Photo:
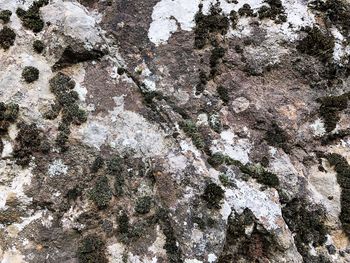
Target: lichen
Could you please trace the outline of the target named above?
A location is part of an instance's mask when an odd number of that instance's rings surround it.
[[[10,28],[6,26],[4,26],[0,31],[0,46],[5,50],[9,49],[12,45],[13,47],[16,37],[16,33]]]
[[[24,80],[28,83],[31,83],[37,80],[38,80],[39,76],[39,70],[37,68],[30,66],[26,66],[23,70],[22,72],[22,76]]]

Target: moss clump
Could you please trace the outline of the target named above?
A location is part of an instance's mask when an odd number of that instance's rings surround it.
[[[224,35],[227,33],[229,26],[229,19],[221,13],[221,9],[219,7],[219,3],[211,6],[210,10],[208,15],[204,15],[202,11],[202,5],[199,5],[199,10],[195,17],[196,26],[194,31],[195,35],[195,41],[194,45],[197,49],[201,49],[207,44],[211,34],[219,34]]]
[[[112,193],[111,189],[109,185],[108,179],[106,176],[102,176],[97,179],[97,180],[94,187],[93,188],[90,193],[90,198],[96,205],[99,209],[103,209],[107,207],[112,197]]]
[[[67,150],[68,148],[67,143],[70,132],[70,127],[72,124],[79,125],[87,121],[87,115],[85,111],[81,109],[78,104],[79,98],[78,93],[73,90],[75,86],[75,82],[68,76],[62,73],[58,73],[49,81],[50,85],[50,91],[54,94],[56,98],[56,102],[52,105],[50,110],[44,114],[45,118],[49,119],[53,119],[57,118],[60,112],[62,112],[62,118],[59,127],[59,132],[56,141],[57,145],[63,150]]]
[[[12,45],[13,47],[16,37],[16,35],[14,31],[10,28],[6,26],[4,26],[3,29],[0,30],[0,46],[5,50],[9,49]]]
[[[217,73],[218,69],[218,65],[220,64],[221,59],[225,56],[225,52],[226,52],[224,48],[219,46],[215,46],[217,47],[214,47],[211,53],[210,60],[210,65],[211,69],[210,73],[211,77],[214,77]]]
[[[10,18],[12,14],[13,13],[9,10],[1,10],[0,13],[0,20],[2,20],[5,24],[9,22],[10,20]]]
[[[105,253],[106,247],[105,243],[101,238],[96,235],[88,235],[80,241],[80,243],[77,254],[79,263],[107,263],[108,261]]]
[[[321,103],[320,110],[319,108],[320,115],[324,121],[325,125],[326,131],[329,132],[335,129],[336,125],[340,119],[339,112],[347,108],[349,99],[350,93],[346,93],[339,96],[332,96],[324,97],[317,99],[317,102]]]
[[[326,156],[326,157],[332,167],[333,165],[337,174],[337,181],[341,188],[341,212],[339,218],[342,224],[344,231],[350,236],[350,166],[347,161],[344,157],[335,153],[333,153]]]
[[[329,0],[323,1],[317,0],[310,3],[310,7],[319,11],[323,12],[326,18],[330,20],[333,24],[335,24],[338,28],[344,35],[348,35],[350,31],[350,6],[346,1],[338,0]]]
[[[294,238],[298,251],[302,255],[304,259],[308,259],[312,256],[308,253],[310,249],[309,244],[311,244],[316,247],[323,245],[327,240],[326,236],[328,231],[325,224],[326,216],[324,209],[321,206],[312,204],[307,201],[303,199],[293,199],[282,208],[282,215],[290,230],[295,234]]]
[[[215,132],[220,133],[222,130],[222,125],[219,114],[214,114],[216,113],[209,115],[209,125]]]
[[[233,9],[230,13],[230,17],[231,25],[232,29],[235,29],[238,23],[238,15],[236,11],[234,10]]]
[[[220,86],[218,87],[217,88],[217,92],[221,100],[226,104],[230,101],[229,93],[227,89],[228,88],[222,87],[224,86]]]
[[[101,156],[97,156],[93,163],[92,164],[90,170],[93,173],[95,173],[99,171],[99,169],[101,169],[102,168],[104,164],[104,160]]]
[[[181,249],[178,245],[178,244],[171,222],[167,211],[163,209],[160,209],[157,213],[156,218],[157,216],[157,221],[159,221],[162,231],[166,238],[165,243],[163,247],[166,251],[168,259],[168,262],[173,263],[181,263],[183,262]]]
[[[284,151],[288,153],[290,149],[287,143],[289,138],[286,132],[281,128],[276,124],[278,123],[273,122],[267,131],[265,135],[265,139],[269,145],[276,147],[282,148]]]
[[[121,172],[123,168],[122,166],[123,160],[122,158],[118,156],[114,156],[108,161],[107,166],[107,171],[112,175],[117,175]]]
[[[118,227],[118,231],[122,234],[128,234],[130,229],[129,218],[127,214],[123,211],[121,215],[117,217]]]
[[[18,126],[19,131],[15,140],[15,143],[13,155],[16,159],[16,163],[23,166],[28,165],[34,153],[47,153],[50,149],[48,142],[45,140],[44,136],[34,123],[32,124],[20,123],[16,126]]]
[[[33,48],[36,53],[41,54],[43,51],[45,47],[44,43],[43,42],[39,40],[35,40],[33,43]]]
[[[286,22],[287,18],[284,12],[284,9],[281,0],[266,0],[263,2],[269,5],[264,5],[258,10],[258,14],[260,19],[269,18],[277,23]]]
[[[239,15],[242,16],[246,16],[251,17],[255,16],[255,15],[250,5],[248,4],[244,4],[238,11]]]
[[[136,212],[140,214],[145,214],[149,213],[151,208],[152,202],[152,198],[149,196],[143,196],[145,197],[138,198],[137,202],[136,200],[135,212]]]
[[[203,149],[205,146],[204,140],[195,123],[194,124],[191,120],[187,120],[180,124],[183,130],[186,134],[188,136],[192,139],[193,144],[199,149]]]
[[[18,104],[12,103],[4,104],[6,103],[0,102],[0,135],[2,134],[6,134],[10,125],[10,124],[15,122],[18,116],[19,111],[19,107]]]
[[[206,74],[203,70],[200,70],[199,75],[199,82],[196,87],[196,95],[197,95],[201,94],[204,90],[207,83],[207,79],[208,81]]]
[[[0,224],[3,225],[10,225],[21,220],[20,218],[20,214],[15,210],[10,208],[10,209],[5,210],[1,210],[0,213]]]
[[[222,252],[219,257],[218,262],[269,262],[269,258],[268,258],[272,251],[276,250],[277,245],[274,238],[258,221],[250,209],[246,208],[241,214],[231,213],[228,219],[228,225],[225,244]]]
[[[23,69],[22,74],[22,76],[27,83],[31,83],[37,80],[38,80],[39,76],[39,70],[36,68],[31,66],[27,66]]]
[[[333,56],[333,52],[335,43],[334,38],[331,34],[327,33],[328,34],[324,33],[317,27],[310,28],[308,26],[305,30],[307,36],[300,40],[297,45],[297,49],[301,52],[319,58],[323,62],[327,62],[331,60]]]
[[[40,14],[40,8],[48,4],[49,0],[40,0],[33,2],[33,4],[29,7],[30,8],[26,11],[21,8],[18,8],[16,11],[17,16],[20,18],[24,27],[31,30],[35,33],[36,33],[40,32],[43,28],[45,24],[43,20],[41,19]]]
[[[202,196],[202,198],[206,201],[208,208],[220,209],[221,207],[221,203],[224,196],[225,191],[218,185],[214,183],[209,183],[206,187]]]

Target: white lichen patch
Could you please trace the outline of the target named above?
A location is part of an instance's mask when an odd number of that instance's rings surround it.
[[[25,258],[20,251],[17,250],[16,247],[13,247],[5,251],[2,257],[0,257],[1,263],[25,263],[27,262],[23,259]]]
[[[116,106],[107,116],[97,116],[92,119],[88,119],[87,123],[80,128],[79,134],[72,134],[72,136],[82,137],[83,142],[94,147],[99,147],[105,143],[121,151],[134,151],[137,156],[155,156],[166,152],[166,142],[164,132],[157,126],[148,122],[144,117],[134,112],[124,110],[124,96],[114,98]],[[97,140],[90,128],[92,128],[98,133]]]
[[[17,166],[12,164],[5,161],[0,161],[0,174],[2,175],[0,178],[0,209],[6,209],[6,200],[11,197],[17,198],[21,203],[25,205],[30,203],[32,199],[25,195],[24,190],[25,187],[30,185],[33,174],[32,173],[32,168],[22,169],[18,169]]]
[[[259,221],[269,230],[273,230],[281,228],[282,215],[280,206],[277,200],[278,200],[276,191],[272,190],[262,192],[257,188],[259,187],[254,185],[243,181],[235,180],[236,188],[226,189],[225,195],[225,199],[234,210],[239,214],[243,212],[245,208],[249,208],[254,214]]]
[[[68,166],[64,164],[62,160],[60,159],[55,159],[50,165],[49,163],[48,172],[49,176],[55,176],[66,175],[68,171]]]
[[[123,244],[119,243],[115,243],[113,244],[108,246],[107,248],[108,258],[108,262],[111,263],[118,263],[123,262],[123,258],[125,249],[125,247]]]
[[[327,172],[319,171],[318,166],[311,167],[309,174],[309,180],[310,184],[309,187],[312,192],[313,199],[318,203],[322,203],[325,207],[330,218],[332,218],[333,224],[337,224],[339,214],[341,209],[340,203],[340,199],[341,189],[338,183],[337,184],[337,179],[336,172],[327,165],[327,162],[323,161],[323,166],[327,168]]]
[[[310,126],[312,128],[314,136],[323,136],[326,132],[325,128],[324,123],[320,118],[316,119]]]
[[[234,111],[234,112],[239,113],[244,111],[248,109],[250,104],[249,100],[244,97],[237,97],[231,104],[231,106]]]
[[[157,234],[156,239],[153,243],[148,249],[151,252],[155,255],[159,256],[163,256],[166,257],[166,251],[164,248],[164,246],[166,242],[166,238],[162,231],[161,232],[160,228],[158,224],[156,228],[156,232]]]
[[[90,47],[102,42],[102,39],[100,35],[100,31],[97,25],[97,22],[94,14],[90,14],[88,10],[84,6],[77,2],[73,1],[52,0],[50,4],[45,6],[41,9],[41,13],[45,21],[49,22],[53,25],[57,26],[65,35],[81,41],[85,46]]]
[[[83,224],[75,221],[79,218],[80,215],[86,211],[87,211],[88,204],[83,205],[85,206],[71,206],[69,210],[64,214],[61,220],[63,229],[74,229],[81,230],[86,226]]]
[[[249,162],[249,154],[252,147],[251,143],[250,143],[249,139],[243,138],[239,138],[232,132],[228,130],[220,133],[221,139],[219,140],[214,140],[213,143],[213,147],[212,145],[211,150],[214,154],[216,152],[220,152],[230,157],[235,160],[237,160],[245,164]]]
[[[199,9],[198,4],[203,3],[203,12],[208,13],[210,6],[217,2],[213,0],[207,0],[201,1],[197,0],[193,1],[181,0],[162,0],[154,6],[152,14],[152,22],[149,29],[148,34],[149,39],[155,44],[158,45],[166,43],[170,36],[179,29],[186,31],[192,30],[195,25],[194,18]],[[281,35],[282,38],[296,39],[298,30],[303,26],[312,25],[314,22],[314,15],[308,10],[307,5],[299,0],[282,0],[282,5],[284,6],[287,16],[287,22],[280,25],[266,19],[262,21],[262,27],[272,34],[277,35]],[[250,0],[240,1],[236,4],[228,3],[227,1],[221,0],[220,5],[223,14],[229,15],[232,10],[238,11],[244,4],[249,4],[254,11],[256,11],[263,5],[263,1],[259,0]],[[249,25],[250,18],[243,18],[245,17],[239,19],[236,30],[231,30],[230,34],[240,36],[250,34]]]

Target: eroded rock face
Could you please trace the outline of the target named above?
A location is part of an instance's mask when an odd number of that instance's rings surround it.
[[[333,1],[269,0],[263,1],[107,0],[65,1],[61,0],[0,1],[0,195],[0,262],[77,262],[81,263],[94,262],[181,262],[190,263],[211,262],[350,262],[349,230],[350,168],[348,105],[350,91],[349,2],[339,0]],[[22,72],[30,67],[39,72],[32,81],[27,81]]]

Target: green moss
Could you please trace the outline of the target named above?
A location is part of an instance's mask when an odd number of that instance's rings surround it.
[[[313,56],[317,57],[323,62],[327,62],[331,60],[333,56],[334,44],[335,46],[334,37],[329,33],[323,33],[318,27],[308,28],[310,27],[304,29],[307,34],[307,36],[300,40],[297,45],[297,49],[301,52]]]
[[[13,13],[9,10],[1,10],[0,13],[0,20],[2,20],[5,24],[9,22],[10,20],[10,18],[12,14]]]
[[[0,210],[0,225],[4,225],[7,226],[20,221],[21,219],[19,212],[14,209],[9,208],[5,210]]]
[[[130,230],[129,218],[127,214],[123,211],[121,215],[117,217],[118,227],[118,231],[122,234],[128,234]]]
[[[22,76],[27,83],[31,83],[37,80],[38,80],[39,76],[39,70],[36,68],[31,66],[27,66],[23,69],[22,74]]]
[[[258,11],[259,18],[262,19],[268,18],[275,21],[277,23],[286,22],[287,18],[285,14],[283,6],[281,0],[266,0],[263,2],[269,5],[263,5]]]
[[[41,54],[43,51],[45,47],[44,43],[43,42],[39,40],[35,40],[33,43],[33,48],[36,53]]]
[[[344,231],[350,236],[350,166],[347,161],[344,157],[335,153],[326,155],[326,157],[332,167],[333,165],[337,174],[337,181],[341,188],[341,212],[339,218],[342,224]]]
[[[241,16],[249,16],[247,17],[251,16],[250,17],[256,16],[255,15],[250,5],[249,4],[245,4],[238,10],[238,14]]]
[[[319,98],[317,100],[321,105],[319,110],[321,118],[324,120],[326,131],[329,132],[335,129],[336,125],[340,119],[339,112],[347,108],[349,99],[350,93],[345,93],[339,96],[331,96]]]
[[[152,202],[152,198],[149,196],[143,196],[145,197],[138,198],[136,202],[135,208],[135,212],[139,213],[140,214],[145,214],[149,213],[151,208]]]
[[[199,149],[203,149],[205,146],[204,140],[195,123],[190,120],[187,120],[183,122],[182,121],[181,126],[183,130],[186,134],[188,136],[192,139],[193,144]]]
[[[15,140],[15,144],[13,154],[16,160],[16,163],[23,166],[28,165],[31,160],[31,157],[36,153],[42,153],[46,154],[50,149],[48,142],[45,139],[42,131],[37,128],[36,124],[19,123],[17,126],[19,130],[17,136]]]
[[[103,209],[107,207],[112,197],[112,193],[111,189],[109,185],[108,179],[106,176],[102,176],[97,179],[97,180],[94,187],[93,188],[90,193],[90,198],[96,205],[99,209]]]
[[[219,46],[217,46],[212,49],[212,50],[210,58],[210,65],[211,69],[210,73],[211,77],[214,77],[217,73],[218,69],[217,69],[219,64],[220,64],[221,59],[224,57],[225,53],[226,52],[224,48]]]
[[[350,5],[346,1],[338,0],[329,0],[323,1],[317,0],[312,2],[308,5],[312,8],[315,9],[324,13],[325,17],[325,18],[329,19],[332,23],[336,25],[339,30],[345,35],[348,35],[350,31]]]
[[[6,26],[4,26],[0,31],[0,47],[4,49],[5,50],[9,49],[12,45],[13,47],[16,37],[16,33],[10,28]]]
[[[105,242],[98,236],[93,234],[87,236],[80,241],[80,243],[77,254],[79,263],[106,263],[108,262],[105,251],[106,250],[106,246]]]
[[[325,224],[326,216],[324,208],[318,205],[315,205],[310,203],[304,199],[294,199],[282,207],[282,213],[283,217],[289,228],[294,235],[294,239],[296,243],[297,249],[304,259],[310,258],[309,250],[310,250],[309,244],[311,244],[315,247],[321,246],[326,242],[327,238],[328,230]]]
[[[57,144],[63,151],[68,149],[67,143],[70,132],[70,128],[72,124],[79,125],[87,121],[87,115],[85,111],[79,107],[78,103],[79,99],[78,93],[73,90],[75,86],[75,82],[68,76],[62,73],[58,73],[49,81],[50,87],[50,91],[54,94],[56,98],[56,102],[52,105],[50,110],[43,115],[49,119],[53,119],[57,118],[60,112],[62,112],[62,119],[59,127],[64,127],[64,129],[60,129],[60,131],[56,139]]]
[[[21,8],[18,8],[16,11],[17,16],[20,18],[24,27],[31,30],[35,33],[36,33],[40,32],[43,28],[45,23],[44,22],[41,18],[40,13],[40,8],[48,4],[49,0],[39,0],[39,1],[32,2],[34,3],[28,8],[27,12]]]
[[[169,213],[164,209],[160,209],[157,213],[156,217],[159,222],[164,235],[165,235],[165,243],[163,247],[166,251],[168,259],[168,262],[173,263],[181,263],[183,262],[181,249],[178,244],[173,228],[171,224],[171,221],[169,217]]]
[[[238,23],[238,15],[236,11],[234,10],[233,9],[230,13],[230,17],[231,25],[232,29],[236,29],[236,27]]]
[[[12,103],[6,104],[2,102],[0,102],[0,135],[2,134],[6,134],[10,125],[10,124],[15,122],[18,116],[19,110],[19,106],[16,104]]]
[[[207,78],[206,73],[202,70],[200,70],[199,75],[199,82],[196,87],[196,95],[197,95],[201,94],[204,90],[207,83]]]
[[[223,200],[225,191],[218,185],[214,183],[208,183],[206,187],[202,196],[202,198],[206,201],[208,208],[220,209],[222,200]]]
[[[101,169],[102,168],[104,164],[104,160],[101,156],[97,156],[91,166],[90,171],[93,173],[95,173],[99,171],[99,169]]]
[[[225,163],[226,157],[226,156],[219,152],[212,154],[207,160],[210,165],[214,167],[216,167]]]
[[[195,20],[196,26],[194,31],[195,35],[195,41],[194,46],[198,49],[202,49],[208,42],[211,34],[219,34],[224,35],[227,33],[229,26],[229,19],[221,13],[221,9],[219,7],[219,3],[211,6],[210,10],[208,15],[204,15],[202,11],[202,5],[199,5],[199,10],[195,16]]]
[[[290,149],[289,150],[288,139],[289,138],[286,132],[281,128],[276,124],[278,123],[273,122],[267,131],[265,135],[265,139],[269,145],[276,147],[282,148],[284,151],[288,153]]]
[[[222,86],[218,86],[217,89],[218,94],[221,100],[226,104],[230,101],[229,93],[227,89],[228,88],[226,88]]]
[[[109,173],[113,175],[117,175],[122,171],[123,167],[122,168],[123,159],[119,156],[114,156],[108,161],[107,165],[107,169]]]

